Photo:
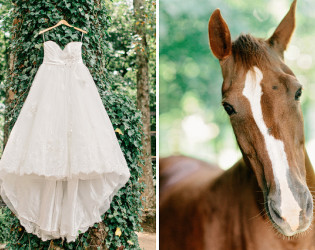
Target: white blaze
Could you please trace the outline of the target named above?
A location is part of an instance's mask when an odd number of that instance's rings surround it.
[[[295,199],[289,187],[287,178],[289,170],[289,166],[285,151],[283,142],[274,138],[273,136],[268,133],[268,129],[264,121],[262,112],[261,103],[262,89],[260,84],[263,78],[263,75],[259,68],[254,67],[254,72],[248,71],[246,75],[245,85],[243,91],[243,95],[249,100],[253,117],[257,125],[265,140],[266,148],[272,164],[273,173],[276,180],[276,184],[279,188],[281,193],[281,203],[280,207],[281,211],[279,211],[283,219],[285,219],[290,226],[293,231],[299,227],[299,216],[301,209],[299,205]]]

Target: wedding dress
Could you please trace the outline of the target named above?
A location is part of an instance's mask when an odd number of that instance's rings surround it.
[[[118,142],[110,120],[106,112],[92,77],[87,67],[83,63],[81,54],[82,38],[80,42],[73,41],[67,44],[63,50],[53,41],[44,41],[44,59],[34,79],[29,93],[11,133],[3,153],[0,163],[0,182],[1,196],[9,208],[13,211],[27,231],[36,235],[43,240],[58,238],[66,238],[68,242],[75,240],[79,233],[84,232],[96,222],[101,221],[101,216],[109,209],[111,200],[118,190],[125,185],[130,176],[129,170]]]

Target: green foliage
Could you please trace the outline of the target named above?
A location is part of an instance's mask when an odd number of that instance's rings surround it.
[[[82,50],[84,63],[89,69],[93,77],[110,118],[115,129],[119,128],[124,135],[116,134],[130,169],[131,177],[125,187],[120,190],[113,200],[111,207],[103,217],[107,233],[106,244],[109,249],[115,249],[121,245],[128,249],[139,249],[136,233],[140,228],[141,202],[139,197],[144,187],[137,182],[142,171],[139,165],[141,153],[141,122],[140,115],[131,98],[118,88],[115,92],[111,89],[109,79],[113,78],[105,67],[106,59],[110,54],[106,31],[110,23],[107,10],[99,1],[85,0],[62,1],[52,0],[47,1],[41,0],[30,0],[26,2],[22,0],[15,0],[13,10],[7,18],[8,23],[14,23],[10,31],[11,39],[9,50],[14,57],[14,65],[4,83],[5,90],[12,90],[15,94],[14,100],[6,106],[6,116],[9,129],[12,129],[27,95],[31,84],[43,58],[43,35],[38,36],[39,31],[55,24],[62,19],[89,32],[83,36],[83,46]],[[6,242],[9,249],[48,249],[50,242],[43,242],[36,236],[26,233],[15,216],[11,214],[8,208],[4,208],[0,222],[1,223],[0,240]],[[82,38],[80,32],[65,26],[59,27],[45,33],[45,40],[53,40],[62,47],[71,41],[78,41]],[[80,235],[76,242],[69,244],[60,240],[54,240],[54,245],[69,249],[84,249],[89,245],[90,231]],[[118,227],[122,230],[121,236],[115,236],[115,232]]]
[[[134,49],[133,40],[133,12],[132,5],[129,3],[120,2],[119,0],[112,1],[104,2],[108,7],[110,13],[112,25],[108,28],[108,41],[110,44],[110,48],[112,51],[111,56],[107,59],[108,61],[107,69],[112,72],[116,77],[120,77],[123,81],[119,81],[114,87],[119,87],[119,84],[123,83],[126,86],[130,86],[129,89],[133,90],[131,94],[135,94],[136,81],[135,77],[136,67],[136,55]]]
[[[8,34],[6,34],[7,29],[8,31],[8,26],[11,25],[7,22],[8,20],[9,10],[11,9],[12,5],[10,1],[6,1],[0,0],[0,17],[1,15],[2,19],[0,22],[0,77],[0,145],[4,144],[3,143],[3,136],[4,114],[4,105],[2,105],[5,99],[4,81],[8,73],[8,57],[7,48],[9,43],[9,39]]]
[[[122,235],[119,237],[112,234],[107,237],[107,246],[111,249],[115,249],[122,243],[130,241],[136,244],[137,240],[134,230],[140,230],[139,223],[139,218],[142,212],[138,209],[141,207],[141,202],[139,198],[144,186],[137,181],[142,173],[142,170],[138,163],[135,159],[139,159],[141,152],[141,119],[140,114],[136,109],[133,102],[129,97],[124,94],[112,94],[109,92],[104,92],[101,95],[104,104],[107,109],[114,127],[118,128],[122,131],[123,135],[118,135],[120,140],[120,145],[128,163],[129,168],[131,172],[131,176],[125,191],[120,200],[115,199],[111,207],[110,213],[104,221],[106,226],[113,231],[118,227],[122,230]],[[122,244],[129,249],[133,248],[132,245]]]
[[[135,47],[138,37],[134,32],[134,27],[135,23],[144,23],[148,45],[149,65],[149,75],[152,94],[155,99],[156,77],[156,0],[146,0],[144,4],[145,11],[144,20],[135,20],[132,2],[123,2],[119,0],[105,1],[110,13],[112,25],[108,28],[108,41],[110,45],[109,48],[112,52],[107,59],[108,61],[107,69],[117,76],[123,79],[124,86],[128,86],[128,91],[132,91],[131,94],[135,94],[136,88],[136,73],[137,69],[136,64],[136,52]],[[151,103],[155,103],[154,99]],[[117,85],[121,84],[120,81]]]
[[[110,80],[112,89],[125,89],[129,95],[135,98],[137,89],[136,80],[137,65],[136,58],[136,46],[135,46],[138,36],[134,34],[134,25],[138,23],[139,24],[145,25],[146,36],[148,46],[149,68],[150,94],[151,126],[151,131],[156,131],[156,14],[156,0],[146,0],[144,3],[144,15],[143,20],[135,20],[132,2],[123,2],[119,0],[105,1],[105,3],[108,9],[108,12],[111,17],[111,25],[108,30],[108,40],[110,53],[107,59],[107,68],[109,72],[112,72],[113,79]],[[152,136],[151,139],[152,156],[156,156],[156,136]],[[155,162],[153,162],[154,178],[156,178],[155,173]]]
[[[0,209],[0,242],[2,243],[8,241],[10,237],[10,230],[12,223],[12,219],[15,218],[11,215],[11,211],[6,207]]]
[[[132,2],[123,2],[119,0],[114,0],[112,1],[106,1],[105,4],[109,10],[109,14],[111,17],[111,25],[108,30],[108,40],[110,53],[108,57],[106,58],[108,71],[112,72],[115,77],[111,82],[112,83],[111,87],[114,89],[119,88],[124,88],[131,96],[135,96],[137,88],[136,83],[137,62],[136,61],[136,47],[135,45],[138,38],[134,31],[134,24],[142,22],[145,27],[147,41],[148,47],[149,67],[150,95],[150,108],[153,113],[156,109],[156,8],[156,0],[146,0],[144,6],[144,20],[135,20]],[[155,130],[155,119],[152,119],[152,130]],[[115,80],[119,80],[116,83]]]

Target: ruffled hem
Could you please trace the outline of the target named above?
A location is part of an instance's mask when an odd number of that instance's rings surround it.
[[[1,176],[5,176],[7,174],[11,174],[16,175],[21,177],[24,176],[35,177],[39,177],[43,178],[47,180],[59,180],[64,181],[76,179],[85,180],[89,180],[97,178],[101,175],[106,174],[112,174],[116,173],[114,170],[126,168],[128,167],[124,165],[122,167],[120,166],[116,168],[112,168],[111,170],[94,171],[88,172],[89,173],[85,172],[72,173],[68,175],[62,174],[55,174],[57,173],[51,174],[46,174],[34,171],[22,172],[23,173],[16,171],[12,171],[8,169],[3,170],[0,170],[0,179],[2,177]]]
[[[75,241],[79,234],[87,231],[89,227],[101,221],[101,215],[107,211],[113,198],[117,193],[126,183],[131,175],[129,173],[119,174],[115,173],[109,174],[108,173],[98,176],[98,179],[90,179],[84,180],[80,179],[62,180],[45,180],[38,181],[43,178],[37,176],[34,182],[34,178],[29,179],[25,176],[16,176],[9,173],[4,180],[0,174],[1,192],[2,199],[15,214],[26,231],[39,237],[44,241],[60,238],[66,239],[69,242]],[[23,178],[23,183],[20,182]]]

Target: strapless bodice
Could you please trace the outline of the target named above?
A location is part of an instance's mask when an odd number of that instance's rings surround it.
[[[56,42],[50,40],[45,42],[44,43],[44,56],[43,63],[62,65],[66,65],[76,63],[82,62],[82,55],[81,51],[82,43],[77,41],[69,42],[62,50],[60,47]]]

